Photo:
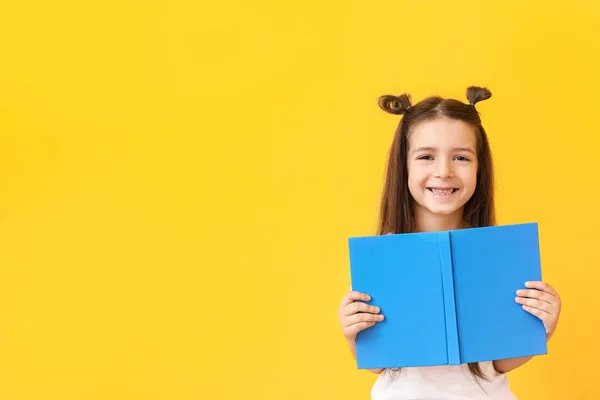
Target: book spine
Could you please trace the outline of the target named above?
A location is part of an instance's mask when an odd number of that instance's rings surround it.
[[[453,276],[453,270],[451,248],[451,237],[449,231],[438,232],[438,238],[440,257],[444,304],[448,362],[455,365],[461,363],[460,356],[455,300]]]

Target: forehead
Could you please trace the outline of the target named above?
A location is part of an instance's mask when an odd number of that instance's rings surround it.
[[[421,122],[414,126],[409,138],[409,146],[414,148],[423,146],[430,147],[446,148],[463,147],[471,147],[474,151],[476,148],[476,129],[471,125],[463,121],[444,117],[438,118]]]

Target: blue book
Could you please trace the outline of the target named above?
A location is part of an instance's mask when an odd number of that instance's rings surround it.
[[[358,368],[388,368],[461,364],[543,354],[547,353],[545,329],[541,320],[525,311],[515,300],[517,290],[525,288],[525,282],[542,280],[537,223],[520,224],[424,233],[396,234],[348,238],[352,289],[372,296],[368,303],[380,307],[385,320],[357,334],[356,353]]]

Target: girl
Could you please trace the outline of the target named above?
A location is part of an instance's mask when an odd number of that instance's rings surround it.
[[[403,116],[395,135],[390,151],[381,206],[378,234],[390,234],[439,231],[495,225],[492,159],[487,137],[475,105],[491,97],[490,90],[470,86],[467,91],[468,104],[452,99],[430,97],[413,106],[408,95],[395,96],[387,95],[379,98],[379,106],[388,113]],[[379,375],[371,391],[372,400],[398,399],[516,399],[509,389],[506,373],[526,363],[532,356],[455,366],[415,367],[398,370],[370,370]],[[364,303],[371,299],[368,294],[351,291],[342,300],[339,311],[339,318],[343,333],[354,358],[356,334],[385,319],[377,306]],[[525,282],[525,288],[517,291],[515,301],[522,305],[523,309],[541,319],[547,332],[546,341],[551,338],[556,328],[561,308],[561,299],[552,287],[543,282]]]

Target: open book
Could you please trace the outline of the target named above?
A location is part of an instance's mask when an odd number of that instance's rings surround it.
[[[372,296],[369,303],[380,307],[385,320],[358,333],[356,341],[357,368],[387,368],[457,364],[543,354],[547,352],[545,331],[542,321],[525,311],[515,300],[517,290],[524,289],[526,281],[541,280],[540,254],[537,223],[530,223],[426,233],[398,234],[348,238],[352,289]]]

